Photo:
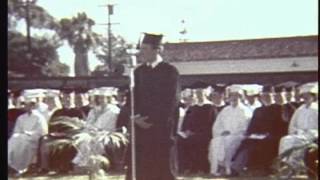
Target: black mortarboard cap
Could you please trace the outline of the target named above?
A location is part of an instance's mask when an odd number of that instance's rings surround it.
[[[283,89],[287,92],[291,92],[292,91],[294,87],[284,87]]]
[[[136,49],[140,49],[141,40],[141,36],[140,35],[138,42],[136,46]]]
[[[124,85],[119,87],[118,88],[118,92],[128,92],[129,90],[129,86],[128,85]]]
[[[11,90],[10,94],[13,94],[13,97],[17,98],[17,97],[21,96],[21,94],[23,90],[19,90],[21,89],[17,90]]]
[[[141,44],[148,44],[153,46],[153,48],[158,48],[160,46],[163,35],[162,34],[158,34],[144,33],[144,36],[142,40]],[[140,49],[140,39],[137,46],[137,49]]]
[[[80,94],[87,93],[89,89],[85,88],[78,88],[73,91],[77,94]]]
[[[69,94],[73,92],[74,90],[70,88],[64,88],[60,89],[61,92],[67,94]]]
[[[214,90],[214,92],[223,93],[225,92],[226,86],[220,85],[212,85],[212,87]]]
[[[275,86],[274,88],[274,92],[277,93],[279,93],[283,91],[283,86]]]
[[[202,81],[197,81],[195,82],[193,84],[192,83],[190,87],[191,89],[195,89],[202,88],[203,89],[208,87],[210,85]]]
[[[290,92],[296,87],[300,84],[299,83],[294,81],[289,81],[282,83],[277,86],[281,86],[286,92]]]
[[[272,86],[269,85],[265,85],[264,87],[263,85],[262,92],[267,93],[273,92],[272,91]]]

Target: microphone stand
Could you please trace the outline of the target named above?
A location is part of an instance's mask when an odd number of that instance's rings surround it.
[[[135,141],[135,128],[134,115],[135,117],[134,108],[134,89],[135,85],[134,80],[134,72],[136,64],[136,58],[133,54],[131,57],[131,61],[129,69],[130,69],[130,76],[129,74],[130,80],[130,95],[131,111],[130,118],[131,136],[131,172],[132,180],[136,180],[136,160]]]

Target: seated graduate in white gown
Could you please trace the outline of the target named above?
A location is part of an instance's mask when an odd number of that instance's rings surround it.
[[[216,119],[213,125],[212,130],[212,137],[209,148],[209,152],[210,172],[212,175],[219,176],[222,174],[219,171],[219,164],[225,168],[225,175],[231,175],[232,171],[231,172],[232,158],[233,156],[239,146],[241,142],[245,137],[244,135],[247,129],[249,123],[252,116],[252,112],[247,106],[242,103],[241,98],[243,95],[243,88],[239,85],[232,85],[226,88],[229,92],[228,95],[228,99],[230,104],[221,110]]]
[[[116,123],[120,110],[117,106],[109,102],[108,98],[113,95],[110,91],[110,89],[98,88],[93,91],[95,100],[95,105],[89,112],[86,122],[85,126],[82,132],[77,135],[76,143],[75,144],[78,151],[77,156],[73,159],[73,163],[81,167],[85,167],[88,166],[90,155],[103,155],[107,152],[105,152],[104,142],[97,140],[99,136],[105,133],[114,132],[116,131]]]
[[[48,126],[47,122],[45,118],[41,113],[36,110],[36,103],[37,101],[35,97],[37,92],[24,90],[23,94],[25,101],[25,106],[26,112],[18,117],[12,134],[8,141],[8,165],[12,168],[17,171],[18,175],[25,173],[28,169],[29,165],[36,162],[36,157],[39,140],[40,137],[48,133]]]
[[[318,139],[318,102],[317,98],[318,88],[318,82],[314,83],[306,83],[300,87],[300,96],[304,99],[304,103],[295,111],[291,119],[289,124],[288,135],[281,138],[279,148],[279,154],[281,154],[288,150],[296,147],[305,145]],[[296,167],[300,164],[300,160],[304,158],[304,151],[302,148],[300,152],[295,153],[286,160],[291,166]]]

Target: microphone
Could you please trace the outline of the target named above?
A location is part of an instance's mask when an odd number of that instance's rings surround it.
[[[133,88],[135,86],[134,81],[134,70],[136,66],[136,56],[131,56],[130,67],[130,88]]]
[[[130,74],[129,73],[130,81],[130,86],[129,84],[130,90],[130,95],[131,93],[130,99],[131,107],[130,118],[131,136],[130,141],[131,139],[131,166],[132,164],[131,170],[132,176],[132,180],[136,180],[136,160],[135,141],[135,127],[134,116],[135,112],[134,101],[134,89],[135,85],[134,80],[134,71],[137,64],[137,52],[139,52],[135,49],[130,49],[126,51],[128,52],[126,53],[130,54],[130,62],[127,64],[129,64]]]
[[[127,52],[130,56],[130,59],[128,63],[130,71],[129,73],[130,81],[130,88],[133,88],[134,86],[134,70],[137,65],[137,56],[136,58],[138,51],[135,49],[128,49]]]
[[[131,68],[135,68],[137,65],[137,59],[136,54],[132,54],[134,55],[131,55],[130,59],[130,63],[129,64]]]
[[[128,49],[127,52],[130,56],[129,62],[128,63],[130,68],[133,68],[137,66],[137,60],[138,50],[136,49]]]

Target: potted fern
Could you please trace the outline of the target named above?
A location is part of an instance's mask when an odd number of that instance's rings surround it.
[[[106,152],[114,151],[127,146],[128,144],[128,135],[126,131],[119,132],[99,131],[93,131],[89,133],[83,133],[84,125],[83,121],[77,119],[64,116],[65,117],[59,117],[51,122],[50,121],[50,125],[52,129],[60,129],[57,131],[55,133],[65,137],[51,142],[50,143],[51,154],[56,155],[60,154],[67,149],[74,149],[75,153],[67,160],[71,161],[76,156],[77,148],[82,141],[90,141],[91,143],[103,145],[104,147],[104,153],[99,152],[95,152],[88,154],[87,159],[87,164],[85,169],[89,176],[89,180],[102,179],[106,175],[106,171],[110,166],[110,156]]]

